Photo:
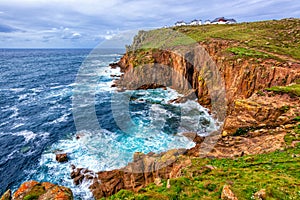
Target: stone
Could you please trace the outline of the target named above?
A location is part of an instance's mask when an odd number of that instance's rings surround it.
[[[167,189],[171,188],[170,182],[170,178],[169,180],[168,178],[166,186]]]
[[[157,186],[162,186],[161,179],[159,177],[154,179],[154,184]]]
[[[262,189],[260,190],[254,194],[252,199],[259,200],[266,200],[266,190],[264,189]]]
[[[202,168],[212,170],[218,169],[214,166],[210,165],[206,165]]]
[[[0,199],[1,200],[11,200],[12,196],[11,198],[11,190],[10,189],[8,190],[4,193]]]
[[[68,158],[67,153],[57,153],[56,156],[56,161],[61,162],[67,162],[68,160]]]
[[[34,186],[39,184],[39,182],[32,180],[31,181],[25,182],[21,184],[21,185],[13,195],[13,199],[16,200],[22,200],[26,195],[26,194],[30,192]]]
[[[230,188],[230,186],[228,185],[224,185],[223,190],[222,188],[221,199],[224,200],[238,200],[238,199],[235,195]]]
[[[50,200],[48,199],[55,200],[73,200],[73,195],[72,191],[68,188],[61,186],[53,184],[54,183],[44,182],[40,183],[36,181],[32,180],[31,181],[25,182],[21,185],[13,195],[13,200],[35,199],[44,200]]]
[[[55,185],[49,189],[43,194],[40,196],[39,196],[38,200],[69,200],[73,200],[73,195],[72,190],[66,187]]]

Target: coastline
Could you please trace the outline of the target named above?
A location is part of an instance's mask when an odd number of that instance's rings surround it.
[[[185,135],[195,142],[196,146],[190,149],[170,150],[160,154],[148,153],[150,154],[134,153],[133,161],[123,168],[104,172],[96,172],[97,177],[91,177],[89,169],[73,169],[72,176],[75,182],[79,184],[85,179],[94,180],[90,188],[96,198],[108,197],[124,189],[140,193],[144,188],[155,182],[155,187],[162,188],[172,187],[175,183],[172,181],[186,175],[184,170],[195,166],[195,161],[201,162],[207,159],[211,160],[225,158],[232,160],[256,159],[255,154],[271,155],[278,150],[289,155],[297,154],[298,150],[297,144],[299,140],[298,136],[294,134],[299,126],[298,116],[299,110],[299,96],[287,91],[276,91],[268,88],[279,86],[283,87],[295,84],[300,77],[299,70],[299,63],[270,57],[256,58],[256,56],[236,56],[236,45],[242,45],[236,41],[217,39],[211,39],[201,43],[216,63],[226,67],[220,70],[224,75],[227,88],[228,107],[224,129],[216,136],[218,140],[212,151],[204,156],[201,155],[202,145],[205,138],[198,136],[194,133],[189,133]],[[189,65],[172,54],[168,55],[164,52],[155,52],[151,50],[146,53],[148,61],[153,58],[155,62],[168,63],[174,68],[181,69]],[[192,86],[200,88],[194,88],[200,104],[211,108],[208,93],[205,88],[205,84],[196,73],[192,80],[199,83]],[[141,52],[131,55],[125,54],[118,63],[124,72],[130,68],[134,68],[133,62]],[[201,169],[206,168],[200,173],[214,173],[216,167],[203,164]],[[154,89],[162,85],[151,85],[143,89]],[[222,181],[222,185],[216,187],[225,189]],[[220,196],[220,191],[212,190]],[[229,75],[239,71],[236,76]],[[287,142],[287,136],[293,139]],[[171,181],[171,185],[166,184]],[[187,68],[183,71],[188,72]]]

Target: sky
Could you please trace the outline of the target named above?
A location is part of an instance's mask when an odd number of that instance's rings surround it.
[[[183,20],[188,22],[194,19],[212,20],[218,17],[234,18],[239,22],[278,19],[293,17],[300,18],[300,1],[296,0],[274,0],[270,1],[262,0],[238,0],[234,1],[214,0],[207,1],[199,0],[182,0],[178,1],[170,0],[0,0],[0,48],[93,48],[105,41],[115,41],[111,46],[118,47],[122,47],[125,43],[129,43],[136,30],[156,28],[173,25],[177,21]],[[116,38],[120,40],[114,40]]]

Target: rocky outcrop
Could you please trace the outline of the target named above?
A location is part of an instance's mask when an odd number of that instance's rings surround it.
[[[187,151],[184,149],[180,150],[170,150],[166,152],[158,154],[152,153],[145,154],[141,153],[135,153],[133,158],[133,162],[129,163],[126,167],[120,169],[108,171],[99,172],[94,175],[93,184],[89,187],[96,199],[103,197],[107,197],[111,195],[116,193],[122,189],[137,191],[150,183],[155,182],[159,184],[158,180],[163,179],[175,178],[181,175],[181,169],[191,164],[190,160],[181,156]],[[91,171],[87,170],[79,169],[74,169],[72,173],[72,177],[74,178],[74,182],[79,176],[81,180],[88,179],[91,177]]]
[[[13,195],[11,195],[11,191],[9,189],[1,198],[1,200],[11,200],[9,199],[16,200],[32,199],[45,200],[50,200],[48,199],[57,200],[73,200],[73,196],[72,191],[68,188],[61,186],[56,185],[48,182],[44,182],[40,183],[36,181],[32,180],[31,181],[25,182],[17,189]]]
[[[8,190],[4,193],[0,199],[1,200],[11,200],[11,190],[10,189]]]
[[[249,132],[252,132],[252,135],[256,135],[264,130],[269,129],[269,130],[277,128],[279,129],[284,125],[293,123],[294,118],[299,115],[300,111],[300,99],[297,97],[292,97],[287,94],[276,94],[272,92],[262,92],[254,94],[249,98],[247,99],[238,99],[234,100],[230,114],[226,118],[223,134],[224,136],[229,135],[242,135]]]

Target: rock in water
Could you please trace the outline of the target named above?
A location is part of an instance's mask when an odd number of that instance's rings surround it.
[[[221,199],[224,200],[238,200],[238,199],[231,190],[230,187],[231,186],[225,185],[224,185],[221,195]]]
[[[11,200],[11,190],[10,189],[8,190],[4,193],[0,199],[1,200]]]
[[[32,199],[47,200],[51,199],[52,200],[73,200],[73,195],[72,191],[68,188],[50,183],[46,182],[40,183],[34,180],[23,183],[13,195],[13,199],[16,200]],[[2,199],[5,200],[7,199]]]
[[[59,162],[67,162],[68,160],[68,158],[67,153],[60,153],[56,154],[56,160]]]

